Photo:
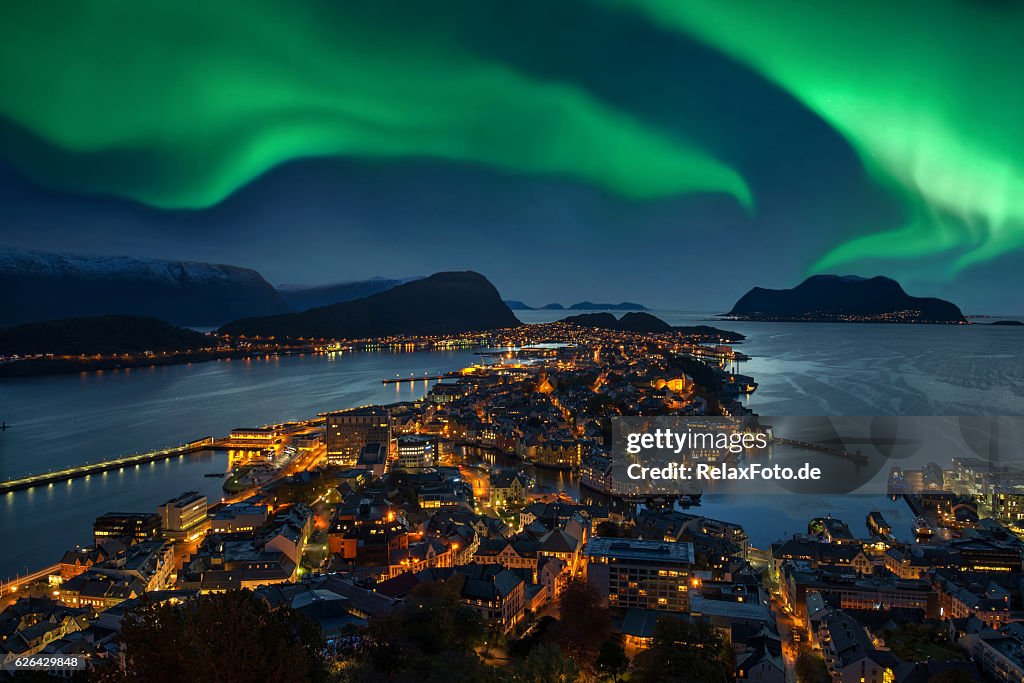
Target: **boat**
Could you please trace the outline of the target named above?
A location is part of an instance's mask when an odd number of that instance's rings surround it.
[[[876,536],[885,539],[891,538],[892,528],[879,511],[871,511],[867,516],[866,521],[866,525],[870,532]]]
[[[223,478],[228,474],[225,472],[214,472],[212,473],[208,473],[204,474],[204,477],[211,478]]]
[[[690,494],[684,494],[679,497],[678,502],[681,507],[699,506],[701,503],[702,493],[694,493]]]
[[[935,531],[923,517],[917,517],[914,522],[913,529],[914,534],[919,537],[925,537],[934,535]]]
[[[733,373],[728,375],[724,387],[732,389],[739,393],[746,395],[752,394],[758,388],[758,383],[751,377],[746,375]]]

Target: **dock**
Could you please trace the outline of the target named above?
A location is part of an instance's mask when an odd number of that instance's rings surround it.
[[[813,450],[845,458],[860,463],[868,463],[870,459],[859,450],[853,451],[848,451],[827,446],[818,443],[806,442],[790,439],[775,437],[772,442],[793,447],[808,450]]]
[[[393,378],[387,378],[382,380],[382,384],[388,385],[391,384],[399,384],[408,382],[431,381],[457,378],[457,377],[461,376],[457,373],[447,373],[439,375],[423,375],[421,376],[411,375],[407,377]]]
[[[85,477],[92,475],[179,456],[215,447],[213,437],[207,437],[178,446],[91,463],[65,469],[22,477],[0,482],[0,495],[19,490],[29,489]]]

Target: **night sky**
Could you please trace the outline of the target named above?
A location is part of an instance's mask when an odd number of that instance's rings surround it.
[[[470,268],[486,274],[506,297],[530,302],[633,299],[654,307],[699,310],[726,308],[750,286],[792,286],[812,272],[889,274],[914,294],[950,297],[969,313],[1024,313],[1019,295],[1024,281],[1024,3],[1007,0],[878,2],[611,0],[488,0],[337,2],[63,0],[57,3],[7,2],[0,9],[0,244],[44,250],[217,261],[258,268],[273,284],[329,282]]]

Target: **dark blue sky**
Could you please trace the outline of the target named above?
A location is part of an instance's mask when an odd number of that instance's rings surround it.
[[[493,280],[505,297],[537,304],[582,300],[634,300],[652,307],[699,310],[726,309],[751,286],[786,287],[800,282],[823,254],[854,237],[895,228],[907,222],[907,203],[867,174],[857,153],[842,135],[788,92],[726,55],[637,15],[584,9],[581,3],[550,4],[531,1],[523,4],[484,3],[449,12],[432,31],[478,59],[506,66],[534,81],[569,83],[607,107],[680,139],[695,140],[745,181],[755,200],[748,210],[727,194],[683,192],[655,198],[631,198],[583,179],[421,155],[368,159],[347,155],[298,158],[276,166],[212,206],[187,210],[160,209],[124,197],[84,193],[91,167],[11,120],[0,118],[0,167],[0,245],[62,252],[111,254],[221,262],[256,268],[273,284],[317,284],[382,276],[401,277],[454,269],[475,269]],[[951,275],[948,254],[900,260],[863,258],[839,272],[895,277],[913,294],[942,296],[959,303],[966,312],[1024,313],[1016,295],[1024,284],[1019,251],[1012,251]],[[97,174],[122,170],[120,163],[145,169],[146,155],[127,157],[115,151],[89,156]],[[415,37],[415,12],[404,29]],[[30,178],[19,169],[46,169]]]

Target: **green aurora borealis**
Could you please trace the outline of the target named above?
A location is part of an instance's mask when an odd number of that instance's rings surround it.
[[[41,185],[75,193],[125,198],[162,209],[208,209],[283,162],[312,157],[340,157],[388,163],[427,159],[473,164],[500,172],[572,180],[635,203],[681,195],[713,193],[730,197],[756,217],[759,187],[718,153],[720,141],[666,128],[603,98],[572,78],[545,77],[459,40],[457,13],[475,12],[473,3],[435,4],[433,13],[361,8],[355,3],[303,2],[68,0],[55,3],[10,3],[0,11],[0,115],[13,129],[0,155]],[[690,0],[592,0],[593,13],[637,17],[702,44],[760,75],[829,124],[856,151],[869,181],[895,199],[907,218],[902,225],[863,224],[858,235],[838,235],[808,269],[828,272],[851,262],[945,256],[941,277],[1024,247],[1024,3],[956,0],[845,3]],[[564,37],[585,47],[587,21]],[[712,123],[717,114],[692,101],[688,108]],[[830,225],[806,226],[827,233]]]
[[[658,21],[694,35],[761,71],[826,119],[854,145],[870,173],[901,196],[910,208],[911,222],[902,228],[863,236],[840,245],[821,258],[813,268],[822,271],[865,257],[910,257],[956,248],[963,250],[953,265],[954,270],[1024,245],[1024,40],[1024,3],[909,0],[905,2],[730,1],[622,0],[621,5],[641,8]]]
[[[399,34],[359,16],[338,16],[326,7],[223,0],[217,2],[141,3],[130,0],[77,1],[60,4],[72,10],[56,15],[43,3],[20,3],[15,18],[0,25],[0,41],[3,45],[1,113],[72,155],[111,151],[145,154],[146,166],[123,164],[106,177],[53,178],[48,167],[40,168],[23,158],[20,165],[37,178],[95,192],[118,194],[163,208],[200,208],[210,206],[279,163],[300,157],[338,155],[357,157],[429,157],[475,162],[521,172],[563,174],[636,199],[696,191],[725,192],[748,204],[750,194],[740,177],[689,141],[673,139],[602,104],[571,84],[531,80],[500,64],[484,62],[446,43],[444,34],[425,25],[419,35]],[[49,35],[45,50],[37,39]]]

